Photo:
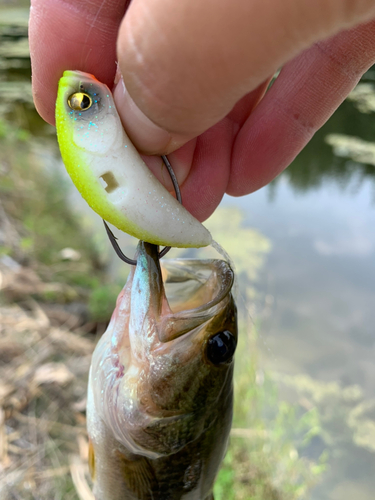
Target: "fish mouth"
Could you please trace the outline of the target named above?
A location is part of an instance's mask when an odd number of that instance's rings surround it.
[[[170,260],[163,266],[167,271],[166,284],[170,283],[187,285],[193,281],[196,286],[192,288],[194,290],[187,302],[196,307],[186,308],[179,311],[180,304],[172,305],[173,312],[164,316],[161,320],[161,329],[159,333],[159,338],[161,342],[167,342],[175,339],[200,326],[217,314],[218,310],[225,306],[234,282],[234,274],[232,269],[228,263],[224,261],[215,259],[200,260],[196,259],[186,260]]]
[[[217,367],[206,361],[206,339],[213,334],[231,327],[235,320],[233,299],[230,293],[235,275],[228,263],[220,260],[169,260],[165,262],[162,270],[157,246],[141,241],[136,254],[137,264],[132,268],[123,292],[120,296],[110,325],[95,349],[90,376],[90,385],[95,408],[116,439],[133,453],[155,458],[175,452],[204,432],[216,419],[211,410],[217,400],[229,401],[231,396],[231,375],[233,368],[231,362]],[[168,302],[165,289],[170,285],[181,289],[181,298]],[[183,292],[189,283],[191,287],[188,300]]]
[[[234,272],[226,261],[215,259],[200,260],[196,259],[182,260],[178,259],[165,261],[161,267],[159,257],[158,246],[141,241],[138,246],[137,257],[137,263],[134,274],[132,300],[132,313],[138,314],[141,309],[140,303],[149,303],[148,312],[152,311],[158,325],[157,332],[158,340],[163,343],[172,341],[205,323],[215,315],[219,309],[225,306],[234,282]],[[179,300],[169,303],[166,291],[167,286],[184,288],[184,296]],[[186,298],[186,287],[190,284],[190,297]],[[163,279],[163,273],[165,277],[165,287]]]

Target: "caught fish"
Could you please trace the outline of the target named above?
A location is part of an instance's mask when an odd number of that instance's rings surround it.
[[[230,265],[221,260],[168,260],[163,263],[163,274],[160,266],[157,247],[141,241],[137,251],[137,265],[132,267],[127,283],[118,298],[116,307],[107,330],[100,340],[94,352],[90,372],[87,411],[88,430],[90,441],[90,468],[94,483],[94,493],[97,500],[213,500],[213,483],[226,450],[232,419],[233,391],[233,357],[237,342],[237,312],[231,292],[234,276]],[[175,292],[166,294],[171,286]]]
[[[200,247],[209,245],[212,239],[208,230],[183,207],[177,201],[152,174],[127,136],[123,128],[110,91],[108,87],[89,74],[78,71],[65,71],[59,82],[58,95],[56,103],[56,127],[61,154],[66,168],[76,187],[92,209],[104,219],[120,229],[142,240],[159,245],[182,247]]]

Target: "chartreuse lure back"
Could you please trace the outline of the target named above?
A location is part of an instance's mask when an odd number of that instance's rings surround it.
[[[58,94],[56,105],[56,123],[58,140],[62,157],[67,170],[75,185],[90,207],[104,219],[119,229],[147,242],[159,245],[182,247],[198,247],[210,245],[212,239],[208,230],[185,209],[178,202],[159,182],[152,174],[127,136],[123,128],[108,87],[89,74],[77,71],[65,71],[59,83]]]

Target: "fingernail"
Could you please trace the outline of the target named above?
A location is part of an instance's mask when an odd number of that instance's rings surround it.
[[[150,120],[137,106],[129,94],[121,77],[114,89],[113,94],[116,106],[122,122],[127,134],[136,147],[143,153],[150,154],[164,153],[169,149],[168,147],[173,140],[171,134],[161,128]]]

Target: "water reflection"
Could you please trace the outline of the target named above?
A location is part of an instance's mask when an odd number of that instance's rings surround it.
[[[29,10],[27,1],[16,1],[14,7],[0,3],[0,118],[4,117],[21,127],[30,130],[33,134],[43,136],[52,132],[53,128],[46,125],[36,112],[33,103],[31,88],[31,67],[28,43],[28,24]]]
[[[375,319],[375,252],[374,167],[357,163],[350,159],[335,158],[331,149],[323,140],[329,133],[340,133],[371,140],[374,132],[373,114],[363,114],[347,101],[317,134],[312,141],[287,170],[269,187],[235,202],[247,215],[247,223],[268,237],[273,244],[262,279],[258,286],[264,298],[271,297],[266,308],[258,310],[258,316],[261,320],[261,336],[260,343],[266,367],[279,375],[285,398],[318,410],[324,431],[319,437],[320,447],[322,439],[330,453],[329,468],[322,481],[307,497],[315,500],[328,499],[348,500],[353,497],[362,500],[372,499],[375,483],[372,472],[374,465],[375,395],[375,334],[373,326]],[[228,197],[226,203],[234,203]]]
[[[317,132],[312,140],[297,157],[287,170],[270,185],[270,194],[271,198],[276,195],[280,181],[288,180],[291,187],[297,192],[302,192],[318,189],[328,183],[334,181],[341,190],[346,190],[350,185],[351,189],[359,189],[367,178],[373,182],[375,178],[375,170],[373,164],[364,164],[353,161],[350,155],[350,149],[346,158],[338,157],[333,154],[332,147],[326,143],[326,138],[333,134],[350,137],[358,137],[374,145],[375,129],[375,121],[372,115],[361,113],[349,102],[344,102],[322,129]]]

